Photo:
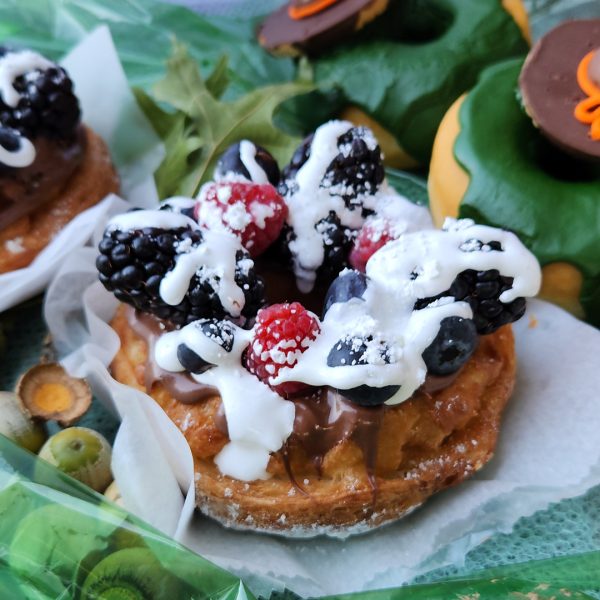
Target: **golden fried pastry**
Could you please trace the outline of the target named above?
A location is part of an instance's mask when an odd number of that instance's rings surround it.
[[[38,210],[22,217],[0,232],[0,273],[4,273],[28,266],[62,228],[78,214],[89,208],[110,193],[117,193],[119,189],[119,181],[118,176],[112,164],[105,142],[89,128],[84,127],[85,150],[82,161],[63,186],[57,190],[52,200],[48,201]]]

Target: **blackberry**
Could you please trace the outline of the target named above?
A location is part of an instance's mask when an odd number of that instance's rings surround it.
[[[253,181],[250,173],[242,161],[240,154],[241,141],[228,147],[226,151],[221,155],[216,167],[214,177],[215,181],[221,180],[229,173],[241,175],[249,181]],[[275,159],[266,149],[260,146],[244,140],[244,142],[254,145],[255,152],[254,161],[262,168],[266,175],[269,183],[274,186],[279,185],[280,175],[279,168]]]
[[[437,296],[418,300],[413,308],[420,310],[441,297],[453,296],[456,300],[468,302],[473,312],[473,319],[478,333],[483,335],[492,333],[505,324],[512,323],[523,316],[526,306],[525,298],[520,297],[509,303],[504,303],[499,300],[500,294],[512,288],[513,278],[503,276],[495,269],[480,271],[469,269],[462,272],[457,276],[448,290]]]
[[[384,180],[385,174],[381,151],[370,130],[364,127],[353,127],[337,139],[339,153],[328,166],[320,186],[324,188],[329,188],[332,194],[343,198],[346,205],[349,209],[362,208],[361,196],[367,194],[374,194]],[[295,191],[294,186],[294,180],[298,171],[309,158],[314,134],[310,134],[295,152],[290,162],[283,170],[279,191],[282,196]]]
[[[316,228],[323,240],[324,250],[324,260],[317,272],[318,277],[325,281],[331,281],[338,276],[341,271],[349,266],[348,259],[349,253],[352,247],[356,232],[342,225],[338,216],[334,211],[330,211],[328,217],[318,222]]]
[[[63,68],[56,65],[44,70],[36,70],[16,78],[13,85],[15,89],[21,96],[15,107],[7,106],[0,97],[0,122],[5,126],[19,131],[24,137],[31,138],[41,136],[64,141],[70,141],[74,138],[80,121],[81,113],[78,100],[73,91],[73,83]]]
[[[337,139],[340,152],[329,165],[322,183],[322,187],[330,187],[335,194],[342,197],[347,207],[351,209],[362,208],[361,195],[368,195],[376,193],[384,179],[385,175],[381,151],[370,130],[364,127],[353,127]]]
[[[361,338],[355,338],[348,336],[338,341],[330,351],[327,358],[327,365],[331,367],[364,365],[368,364],[367,355],[375,356],[378,363],[391,364],[389,349],[383,342],[379,342],[377,348],[369,347],[373,341],[373,337]],[[400,388],[400,385],[389,385],[381,387],[372,387],[364,384],[354,388],[338,390],[341,394],[357,404],[364,406],[376,406],[382,404],[397,393]]]
[[[149,227],[137,230],[121,231],[106,231],[99,245],[100,254],[95,261],[100,280],[106,289],[113,292],[120,301],[127,303],[144,312],[148,312],[177,325],[183,325],[202,318],[231,318],[224,308],[214,287],[215,277],[204,273],[201,267],[191,279],[185,298],[176,306],[167,305],[159,295],[160,284],[167,273],[175,267],[178,243],[183,242],[194,247],[202,243],[203,237],[201,231],[182,228],[167,230]],[[256,274],[253,267],[248,268],[249,256],[244,250],[239,250],[236,255],[235,283],[244,291],[245,304],[241,314],[248,319],[253,318],[264,303],[264,283]]]
[[[333,304],[338,303],[347,302],[353,298],[362,298],[367,288],[368,278],[362,273],[355,270],[350,270],[334,279],[326,293],[323,311],[323,318]]]

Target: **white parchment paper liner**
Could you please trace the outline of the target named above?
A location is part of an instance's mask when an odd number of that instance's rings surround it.
[[[59,348],[65,355],[64,364],[73,375],[88,377],[95,393],[124,418],[114,448],[114,473],[128,508],[212,561],[254,581],[261,576],[277,578],[302,595],[348,592],[403,584],[426,570],[449,564],[459,564],[469,550],[494,532],[510,530],[515,521],[563,498],[577,496],[600,481],[598,466],[600,454],[600,374],[596,358],[600,349],[600,333],[556,307],[540,301],[531,301],[527,315],[515,325],[519,370],[515,393],[505,415],[495,459],[472,479],[435,497],[406,519],[376,531],[344,541],[324,538],[296,540],[228,530],[199,515],[190,520],[194,505],[192,459],[183,437],[157,405],[146,395],[113,381],[106,368],[118,348],[118,335],[107,325],[118,303],[96,280],[94,249],[82,249],[66,263],[48,290],[46,317]]]
[[[131,204],[118,206],[114,201],[101,202],[80,214],[64,228],[36,258],[29,267],[0,275],[0,312],[12,307],[42,291],[55,273],[58,267],[71,252],[87,242],[98,222],[105,222],[106,218],[117,211],[122,212],[131,206],[152,207],[159,202],[152,175],[164,156],[164,149],[159,139],[139,108],[129,87],[108,28],[103,26],[88,34],[61,62],[72,78],[82,111],[82,120],[106,141],[121,180],[121,194]]]

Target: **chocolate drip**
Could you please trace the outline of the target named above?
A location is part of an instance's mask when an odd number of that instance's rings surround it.
[[[358,445],[362,452],[370,485],[376,491],[376,479],[375,475],[379,435],[384,413],[388,409],[385,405],[374,407],[363,407],[349,401],[338,392],[330,387],[324,387],[311,395],[294,399],[296,413],[293,432],[289,440],[298,444],[311,459],[317,471],[321,475],[324,456],[333,448],[346,439],[351,439]]]
[[[159,336],[175,328],[171,325],[151,315],[137,311],[132,307],[126,306],[126,317],[129,324],[136,334],[146,341],[148,348],[148,357],[145,367],[145,373],[144,377],[146,389],[150,391],[154,383],[160,381],[166,388],[171,396],[182,403],[189,404],[195,403],[218,394],[218,390],[213,387],[198,383],[187,372],[175,373],[162,369],[153,358],[155,344]]]

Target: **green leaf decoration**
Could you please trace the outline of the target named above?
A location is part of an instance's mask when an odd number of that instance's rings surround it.
[[[201,184],[210,178],[220,155],[233,143],[246,138],[268,149],[280,164],[287,162],[300,140],[278,129],[273,123],[274,114],[281,103],[288,99],[311,91],[312,84],[304,82],[275,85],[259,88],[231,102],[220,101],[220,97],[226,92],[229,81],[227,61],[224,57],[217,63],[211,75],[204,81],[197,64],[191,57],[184,45],[175,41],[172,55],[168,61],[166,76],[153,87],[154,99],[141,90],[136,90],[136,96],[142,109],[164,142],[167,156],[155,175],[160,198],[174,195],[195,196]],[[165,111],[162,106],[171,107],[174,111]]]

